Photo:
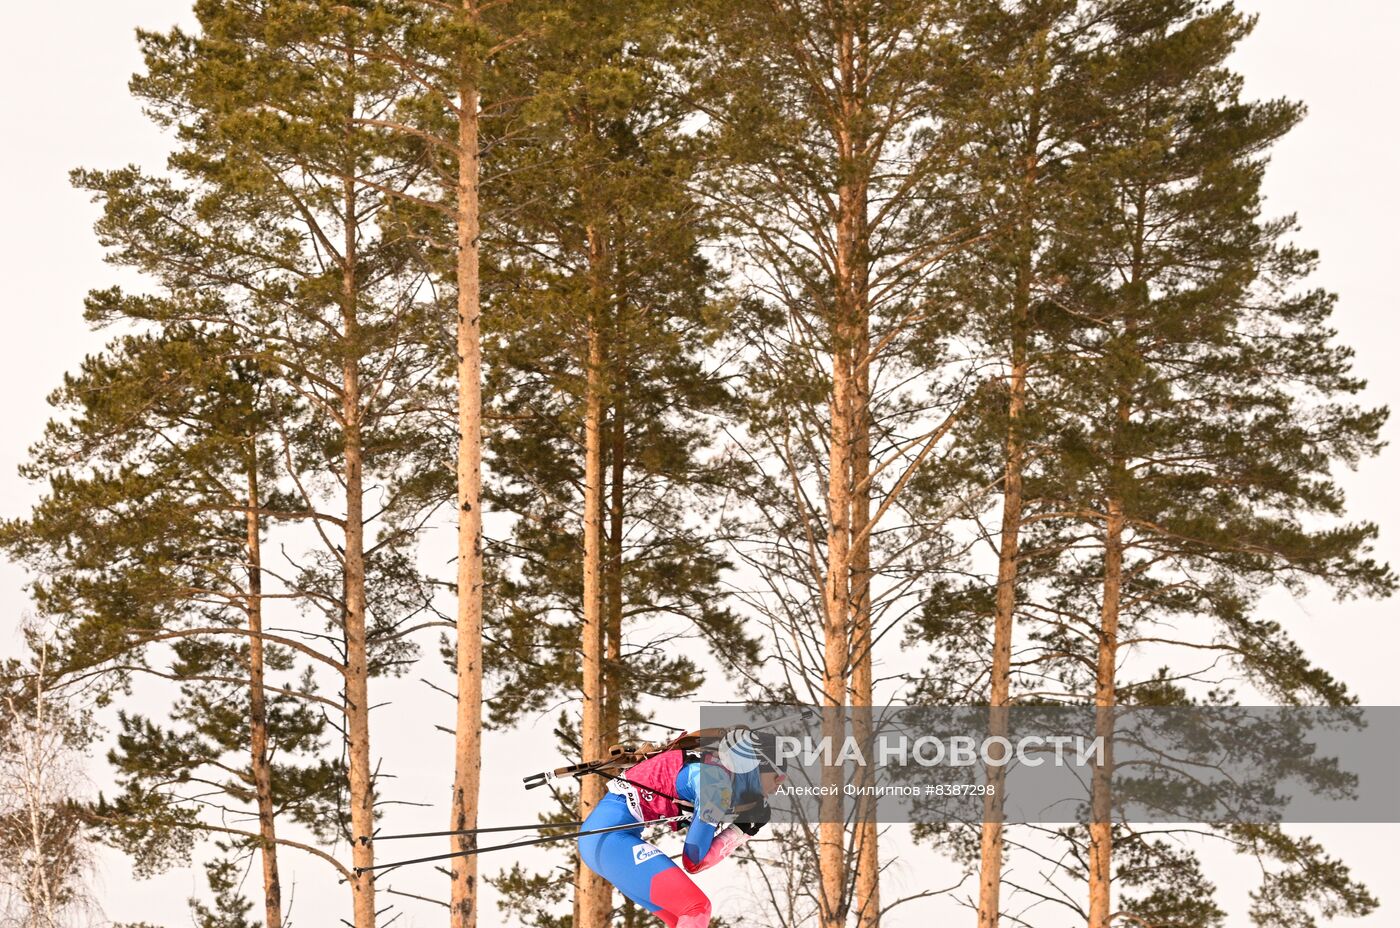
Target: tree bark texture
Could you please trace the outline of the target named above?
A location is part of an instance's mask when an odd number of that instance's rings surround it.
[[[853,546],[851,578],[853,604],[851,702],[853,709],[853,734],[867,759],[875,756],[875,721],[873,715],[873,654],[874,634],[872,606],[871,532],[864,531],[871,518],[871,473],[870,340],[868,306],[868,280],[862,279],[857,282],[858,308],[858,335],[853,350],[856,433],[854,437],[851,464]],[[877,928],[880,918],[878,823],[876,819],[876,799],[872,795],[859,798],[855,818],[855,902],[858,928]],[[874,767],[863,765],[857,769],[857,787],[875,786]]]
[[[1123,574],[1123,541],[1124,513],[1121,499],[1111,496],[1108,502],[1105,535],[1103,590],[1096,670],[1095,699],[1096,714],[1095,737],[1103,739],[1103,758],[1092,775],[1088,860],[1089,909],[1088,928],[1109,928],[1111,920],[1112,876],[1112,811],[1111,782],[1113,763],[1113,710],[1116,703],[1116,663]]]
[[[583,620],[581,628],[582,698],[581,747],[583,759],[602,757],[607,747],[606,739],[604,663],[606,644],[603,586],[604,563],[603,516],[605,488],[604,460],[606,389],[604,313],[606,292],[602,279],[607,258],[603,234],[593,226],[588,232],[592,303],[587,334],[587,368],[584,428],[585,455],[584,500]],[[611,908],[611,885],[580,863],[576,891],[576,928],[606,928]],[[605,782],[600,776],[580,779],[579,816],[584,819],[605,795]]]
[[[457,501],[457,563],[455,767],[449,829],[459,831],[477,828],[480,786],[482,693],[483,567],[481,495],[482,427],[479,243],[480,225],[479,172],[479,91],[475,69],[465,50],[459,72],[458,105],[456,244],[457,318],[456,323],[458,443],[456,467]],[[450,923],[453,928],[475,928],[478,900],[477,858],[473,855],[454,858],[451,866]],[[460,853],[476,848],[476,837],[459,833],[452,838],[452,851]],[[480,19],[474,0],[464,0],[461,15],[470,24]]]
[[[344,433],[344,475],[346,499],[344,538],[344,642],[346,659],[344,703],[353,866],[366,867],[373,865],[373,847],[353,838],[374,833],[374,800],[370,749],[363,491],[362,403],[359,362],[354,348],[358,343],[357,201],[355,183],[347,172],[343,195],[345,237],[342,276],[342,336],[347,347],[343,368],[341,415]],[[355,928],[373,928],[376,919],[374,873],[364,872],[352,879]]]
[[[265,674],[264,643],[262,637],[262,585],[260,497],[257,454],[255,448],[249,455],[247,482],[246,540],[248,564],[248,590],[246,607],[249,629],[250,767],[258,813],[258,825],[264,893],[264,915],[267,928],[282,928],[281,892],[275,826],[275,805],[272,789],[266,697],[264,689]]]
[[[868,277],[867,189],[860,163],[862,144],[859,127],[862,117],[855,31],[851,23],[840,21],[837,42],[840,112],[834,125],[838,176],[834,297],[830,327],[832,384],[829,408],[828,517],[827,557],[824,598],[823,737],[836,742],[845,736],[846,720],[841,709],[850,691],[854,601],[852,539],[863,527],[854,527],[853,461],[861,428],[861,405],[858,367],[865,367],[865,359],[856,362],[865,319],[864,290]],[[851,905],[849,870],[844,846],[845,826],[841,796],[823,795],[818,833],[819,918],[822,928],[844,928]],[[842,772],[838,764],[823,767],[822,782],[828,789],[841,787]],[[875,884],[867,882],[864,892],[871,894]]]

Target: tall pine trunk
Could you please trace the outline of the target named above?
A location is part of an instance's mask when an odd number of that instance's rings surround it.
[[[477,827],[480,786],[482,693],[483,563],[481,494],[482,426],[479,246],[480,220],[479,179],[479,89],[473,52],[464,48],[459,64],[456,214],[457,249],[456,264],[457,302],[456,336],[458,409],[457,488],[457,563],[455,771],[450,813],[453,851],[462,854],[476,847],[475,836],[460,833]],[[450,920],[451,928],[474,928],[477,918],[477,860],[472,855],[454,857],[451,869]],[[474,0],[464,0],[460,16],[468,24],[478,23],[480,14]]]
[[[249,629],[250,762],[258,815],[258,828],[261,841],[260,852],[263,878],[266,928],[282,928],[280,879],[278,863],[275,824],[275,807],[272,789],[268,744],[269,740],[266,701],[264,647],[262,636],[262,572],[260,542],[261,521],[257,455],[255,448],[249,457],[247,480],[246,540],[248,563],[248,585],[247,610]]]
[[[1125,357],[1113,366],[1117,373],[1109,458],[1109,472],[1105,506],[1102,600],[1095,675],[1096,736],[1102,745],[1102,756],[1092,775],[1088,859],[1089,914],[1087,928],[1110,928],[1112,913],[1112,812],[1113,738],[1115,723],[1117,655],[1124,574],[1124,484],[1128,478],[1128,433],[1132,412],[1132,383],[1134,364],[1140,360],[1136,346],[1137,328],[1135,313],[1146,300],[1145,265],[1147,194],[1139,190],[1136,201],[1137,208],[1124,323]]]
[[[838,745],[845,737],[845,716],[842,710],[847,696],[851,626],[850,617],[851,524],[850,461],[854,428],[852,413],[854,402],[849,347],[833,350],[833,389],[830,410],[830,455],[827,500],[829,513],[828,556],[824,598],[823,739]],[[848,907],[846,892],[845,823],[841,798],[842,770],[838,763],[826,763],[822,771],[822,794],[818,835],[818,864],[821,883],[820,902],[820,922],[823,928],[843,928]],[[837,319],[833,341],[850,346],[849,326]]]
[[[1038,120],[1033,118],[1023,189],[1023,208],[1010,333],[1010,355],[1002,521],[999,543],[989,695],[989,738],[1006,738],[1009,728],[1010,684],[1020,537],[1024,504],[1023,477],[1027,444],[1023,432],[1029,365],[1029,318],[1035,242],[1033,197],[1037,168]],[[997,928],[999,923],[1004,845],[1005,766],[988,766],[980,849],[978,928]]]
[[[345,236],[342,275],[342,328],[346,350],[343,364],[342,405],[346,507],[344,530],[344,641],[346,658],[344,702],[353,865],[358,868],[373,866],[373,848],[355,837],[373,833],[373,782],[370,752],[363,497],[362,399],[357,348],[359,344],[356,213],[358,206],[354,183],[348,171],[343,186]],[[374,873],[363,872],[352,879],[355,928],[373,928],[375,922]]]
[[[865,359],[856,360],[864,324],[864,289],[868,276],[866,192],[858,159],[863,147],[859,134],[861,109],[854,30],[849,22],[840,22],[838,61],[841,109],[835,131],[838,183],[834,301],[831,331],[832,389],[829,412],[830,446],[827,495],[828,521],[828,553],[824,595],[823,666],[824,737],[834,744],[845,738],[845,717],[841,709],[848,697],[853,633],[853,562],[852,539],[863,527],[854,528],[853,462],[861,427],[860,377],[857,368],[866,366]],[[842,768],[836,763],[823,767],[822,782],[829,792],[822,797],[818,842],[818,867],[821,884],[819,915],[822,928],[843,928],[850,908],[843,804],[837,791],[842,785]]]
[[[1102,739],[1103,755],[1092,776],[1088,860],[1089,911],[1088,928],[1110,928],[1111,917],[1112,811],[1111,783],[1113,760],[1113,708],[1116,703],[1116,663],[1123,574],[1123,505],[1115,490],[1108,500],[1105,539],[1103,590],[1096,669],[1095,698],[1096,715],[1095,736]]]
[[[1023,345],[1018,341],[1013,350],[1014,357],[1010,383],[1009,421],[1006,448],[1002,521],[994,612],[993,644],[990,678],[988,737],[1007,738],[1009,727],[1011,649],[1015,614],[1020,531],[1023,508],[1023,480],[1024,446],[1019,430],[1025,403],[1026,364]],[[978,917],[978,928],[996,928],[999,922],[1000,894],[1004,849],[1005,766],[988,766],[987,771],[988,794],[985,799],[981,837]]]
[[[587,365],[584,438],[585,444],[584,500],[583,620],[581,630],[582,680],[581,752],[584,759],[602,757],[605,751],[605,692],[603,667],[606,643],[602,581],[603,577],[604,431],[605,396],[604,303],[606,292],[603,279],[606,253],[601,231],[590,226],[588,236],[591,305],[587,333]],[[580,862],[578,866],[575,927],[580,928],[605,928],[611,908],[611,885]],[[603,797],[605,780],[597,776],[580,780],[579,818],[585,818]]]
[[[866,758],[874,757],[875,726],[873,715],[873,652],[874,634],[872,608],[871,532],[865,531],[871,517],[871,465],[870,346],[867,281],[859,282],[859,332],[853,352],[855,374],[856,426],[851,459],[852,510],[851,529],[856,539],[851,552],[852,565],[851,576],[853,607],[851,701],[853,708],[853,734]],[[858,798],[855,819],[855,901],[858,928],[874,928],[879,924],[880,913],[877,803],[873,795]],[[875,786],[874,768],[863,764],[857,770],[857,787]]]

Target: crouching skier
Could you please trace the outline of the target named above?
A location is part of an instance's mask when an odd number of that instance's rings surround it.
[[[639,827],[579,838],[579,850],[584,863],[630,899],[659,917],[669,928],[707,928],[711,912],[710,901],[687,874],[707,870],[741,847],[769,818],[767,799],[783,783],[783,774],[770,759],[774,753],[762,736],[737,728],[712,753],[696,754],[677,749],[654,755],[611,779],[608,792],[583,823],[583,831],[637,822]],[[686,814],[691,813],[682,856],[683,871],[660,849],[642,839],[641,822]]]

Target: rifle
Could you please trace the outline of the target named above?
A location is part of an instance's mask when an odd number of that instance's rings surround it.
[[[570,778],[578,779],[591,773],[610,778],[617,776],[625,769],[656,755],[674,750],[696,751],[708,746],[716,745],[734,729],[713,727],[686,732],[660,746],[647,742],[624,742],[610,746],[606,756],[529,775],[523,779],[526,790],[545,785],[552,780]],[[805,721],[816,715],[815,710],[805,707],[796,713],[748,729],[752,731],[765,731],[795,720]]]

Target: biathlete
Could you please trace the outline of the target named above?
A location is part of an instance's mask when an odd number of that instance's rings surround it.
[[[675,750],[658,753],[610,780],[608,794],[597,804],[584,823],[582,831],[638,823],[636,828],[579,838],[579,850],[584,863],[630,899],[657,916],[670,928],[706,928],[710,922],[711,902],[687,874],[699,873],[724,860],[758,831],[770,816],[767,800],[785,780],[780,767],[774,763],[771,739],[740,728],[726,736],[714,752],[699,753]],[[684,870],[655,846],[642,839],[642,823],[688,814],[690,818],[681,859]],[[679,830],[681,823],[673,821],[672,830]]]

